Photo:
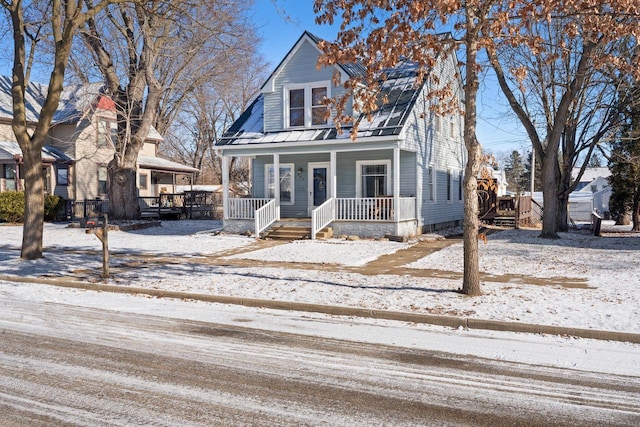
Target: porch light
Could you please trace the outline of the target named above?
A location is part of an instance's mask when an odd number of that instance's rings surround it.
[[[298,177],[301,178],[302,178],[303,174],[304,171],[302,167],[299,167],[296,172]]]

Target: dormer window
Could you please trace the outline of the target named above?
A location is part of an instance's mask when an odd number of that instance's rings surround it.
[[[117,124],[114,120],[110,120],[106,118],[98,118],[98,124],[97,141],[98,147],[104,147],[110,142],[115,145],[117,138],[117,133],[118,129]]]
[[[322,103],[324,99],[330,97],[329,88],[329,82],[323,82],[300,85],[290,85],[285,88],[285,100],[286,108],[285,127],[289,128],[300,127],[307,127],[327,125],[329,120],[326,117],[327,106]]]

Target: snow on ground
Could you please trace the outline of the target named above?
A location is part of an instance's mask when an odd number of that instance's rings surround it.
[[[221,252],[251,244],[252,241],[243,236],[233,235],[228,235],[223,238],[215,238],[215,232],[220,230],[222,225],[220,221],[171,221],[162,223],[162,226],[124,232],[116,231],[109,232],[109,250],[115,253],[146,253],[176,255],[200,255]],[[101,242],[92,234],[87,234],[84,228],[71,228],[65,223],[46,223],[43,242],[45,248],[52,248],[70,250],[102,250]],[[0,225],[0,247],[7,246],[19,248],[21,244],[22,234],[22,226]]]
[[[108,282],[116,285],[272,300],[292,301],[422,313],[456,315],[466,317],[640,333],[640,305],[637,298],[640,282],[640,237],[594,237],[585,232],[564,233],[559,240],[540,239],[536,230],[506,230],[489,236],[487,244],[479,242],[481,270],[498,276],[483,280],[483,296],[471,298],[455,292],[461,285],[462,261],[462,241],[456,242],[411,264],[401,274],[369,275],[354,269],[380,256],[397,252],[414,244],[367,240],[352,242],[340,240],[294,242],[263,248],[253,238],[213,233],[222,225],[216,221],[163,221],[162,226],[129,232],[118,231],[109,233],[109,245],[113,252],[132,256],[111,257],[112,277]],[[101,268],[101,255],[73,252],[72,248],[100,250],[101,244],[95,236],[61,224],[45,224],[45,247],[66,250],[45,252],[46,259],[20,262],[18,250],[23,233],[20,226],[0,226],[0,273],[23,276],[56,275],[72,275],[91,270],[96,278]],[[209,264],[184,257],[198,255],[219,256],[229,249],[246,251]],[[135,258],[138,254],[167,255],[170,262]],[[277,266],[276,261],[306,264]],[[240,259],[247,260],[244,266],[229,265]],[[582,287],[562,286],[568,279]],[[430,274],[430,270],[441,270],[441,275]],[[272,262],[267,266],[260,265],[261,260]]]
[[[385,241],[380,241],[373,245],[371,241],[352,241],[331,239],[327,241],[317,241],[305,240],[293,241],[289,245],[263,249],[247,253],[230,256],[231,259],[247,259],[267,261],[283,261],[301,263],[338,264],[348,266],[360,266],[365,265],[383,255],[394,253],[399,250],[408,247],[408,245]]]

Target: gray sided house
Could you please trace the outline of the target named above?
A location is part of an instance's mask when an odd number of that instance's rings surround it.
[[[227,231],[260,233],[284,219],[310,222],[313,239],[321,228],[331,226],[335,234],[354,234],[362,237],[409,236],[436,229],[460,224],[463,216],[462,176],[466,162],[466,152],[462,138],[462,114],[439,117],[431,113],[428,83],[416,85],[416,64],[405,62],[388,71],[383,90],[388,100],[369,118],[360,116],[356,141],[350,140],[349,129],[338,132],[331,120],[326,121],[323,100],[340,94],[344,89],[331,83],[334,72],[340,73],[343,81],[363,71],[359,65],[350,64],[316,69],[320,39],[305,31],[261,88],[260,94],[221,138],[216,147],[223,161],[224,226]],[[233,198],[228,195],[230,157],[246,157],[252,160],[252,193],[250,198]],[[457,59],[453,56],[441,57],[431,73],[437,73],[442,85],[450,83],[462,103],[462,87],[457,70]]]
[[[64,89],[43,150],[43,173],[46,193],[57,195],[69,200],[106,199],[108,192],[107,166],[115,151],[114,138],[117,130],[115,104],[103,92],[101,82],[79,86],[72,86]],[[152,127],[138,157],[137,174],[139,196],[157,196],[163,192],[175,192],[177,176],[190,176],[199,170],[159,157],[158,148],[163,137]],[[21,150],[16,141],[11,125],[13,117],[11,93],[12,78],[0,76],[0,191],[24,190],[24,168]],[[47,85],[31,82],[25,90],[28,126],[34,129],[47,93]]]

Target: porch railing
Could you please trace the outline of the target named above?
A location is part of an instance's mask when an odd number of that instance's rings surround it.
[[[262,198],[228,198],[228,219],[254,219],[256,210],[262,207],[274,199]]]
[[[340,198],[336,199],[336,220],[349,221],[385,221],[408,220],[416,218],[416,197],[401,197],[399,200],[399,207],[394,206],[394,197],[375,197],[373,198]]]
[[[330,198],[321,205],[312,211],[311,220],[311,239],[315,240],[317,232],[318,232],[325,227],[335,220],[335,198]]]
[[[260,233],[270,226],[272,224],[279,219],[278,207],[277,206],[276,201],[277,200],[273,199],[255,211],[254,216],[255,214],[255,232],[256,238],[259,237]]]

